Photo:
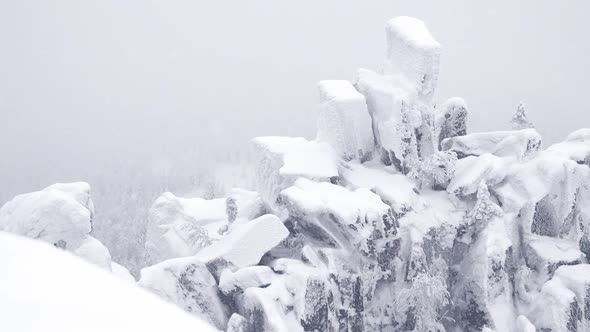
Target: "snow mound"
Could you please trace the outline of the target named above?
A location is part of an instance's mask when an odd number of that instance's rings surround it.
[[[541,148],[541,136],[534,128],[512,131],[502,131],[478,133],[474,133],[461,136],[448,138],[443,140],[441,145],[444,150],[454,150],[460,157],[472,155],[478,156],[487,153],[502,157],[507,156],[511,156],[519,158],[523,158],[536,152]]]
[[[346,160],[356,159],[361,160],[367,160],[374,148],[374,140],[371,125],[371,119],[368,112],[365,97],[357,91],[350,82],[342,80],[329,80],[319,82],[318,86],[320,91],[320,109],[317,122],[318,128],[317,141],[329,143],[340,156]]]
[[[280,191],[290,186],[297,177],[304,177],[320,181],[330,181],[338,178],[338,160],[336,152],[326,143],[310,141],[300,137],[295,138],[287,137],[258,137],[253,140],[257,155],[256,172],[256,188],[266,202],[272,207],[276,207],[276,200]]]
[[[400,75],[412,85],[416,87],[418,94],[428,99],[432,97],[437,83],[440,58],[440,45],[432,36],[423,22],[415,18],[402,16],[391,19],[387,24],[386,33],[387,37],[385,73],[389,75]]]
[[[194,257],[187,257],[168,260],[141,270],[141,277],[138,284],[156,294],[162,298],[180,307],[199,318],[208,322],[219,329],[224,329],[228,318],[227,312],[218,295],[218,291],[216,281],[203,263]]]
[[[0,266],[2,266],[2,281],[0,285],[0,309],[3,313],[2,330],[8,331],[35,332],[39,331],[54,332],[71,332],[84,330],[90,332],[118,331],[122,332],[131,331],[215,331],[212,327],[132,284],[119,279],[111,274],[68,253],[41,242],[6,233],[0,231]]]
[[[203,249],[197,253],[196,257],[203,262],[210,263],[218,261],[223,261],[231,264],[237,268],[241,268],[257,264],[265,253],[276,246],[288,236],[289,232],[278,217],[271,215],[265,215],[258,218],[233,228],[229,233],[218,241]]]

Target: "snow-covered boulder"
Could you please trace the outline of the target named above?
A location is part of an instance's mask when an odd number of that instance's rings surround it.
[[[426,99],[432,98],[436,87],[438,78],[441,47],[428,30],[424,22],[412,17],[400,16],[392,19],[387,23],[386,32],[387,45],[386,46],[386,52],[385,73],[394,76],[400,76],[416,89],[419,96]]]
[[[374,141],[371,120],[367,107],[365,97],[356,90],[349,81],[339,80],[320,81],[318,85],[320,94],[320,106],[317,123],[318,128],[317,141],[328,142],[343,159],[348,160],[355,159],[363,161],[369,158],[374,148]]]
[[[166,331],[190,332],[197,331],[207,332],[216,330],[202,321],[191,316],[179,309],[131,283],[126,282],[109,273],[69,253],[47,244],[0,231],[0,265],[2,269],[0,288],[0,310],[2,314],[1,328],[3,331],[44,332],[77,332],[82,330],[92,332],[117,331],[143,331],[147,332]]]
[[[267,204],[274,208],[280,191],[290,186],[300,176],[319,181],[338,181],[338,158],[336,153],[328,143],[309,141],[300,137],[295,138],[287,137],[258,137],[253,140],[257,158],[256,167],[256,188]]]
[[[461,157],[472,155],[478,156],[487,153],[502,157],[509,156],[520,158],[536,153],[541,148],[541,136],[534,128],[514,131],[504,131],[475,133],[444,139],[441,144],[443,150],[453,150]]]
[[[141,276],[138,284],[170,302],[175,304],[186,311],[220,329],[224,329],[228,319],[228,315],[227,310],[218,295],[218,288],[215,280],[205,265],[195,257],[185,257],[167,260],[158,264],[145,268],[141,270]]]
[[[345,248],[349,250],[358,250],[368,255],[380,254],[380,250],[375,251],[376,243],[392,240],[397,233],[397,224],[390,207],[383,202],[378,195],[365,188],[357,189],[353,191],[330,183],[320,183],[301,178],[295,182],[294,186],[281,191],[281,200],[289,214],[289,222],[296,231],[320,242],[326,246],[336,248]]]
[[[93,206],[90,197],[90,186],[86,183],[59,184],[48,187],[40,191],[19,195],[0,208],[0,230],[9,232],[44,241],[71,251],[77,249],[87,238],[92,229]]]
[[[50,186],[40,191],[19,195],[0,208],[0,230],[47,242],[59,248],[69,251],[86,260],[103,268],[108,271],[112,271],[112,264],[110,252],[100,241],[91,236],[94,208],[90,193],[90,186],[82,181],[75,183],[58,183]]]
[[[239,269],[245,267],[258,264],[264,254],[276,246],[289,235],[289,231],[283,224],[279,218],[273,215],[268,214],[233,228],[230,232],[218,241],[199,251],[195,257],[203,262],[212,264],[223,263]]]

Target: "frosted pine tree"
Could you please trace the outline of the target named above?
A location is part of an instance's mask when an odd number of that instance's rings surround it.
[[[517,109],[512,118],[511,123],[513,129],[518,130],[530,128],[534,128],[535,127],[532,123],[528,121],[525,109],[524,103],[521,102],[518,106]]]
[[[433,276],[428,273],[422,272],[412,279],[411,287],[400,290],[395,301],[395,308],[399,319],[398,323],[405,325],[404,329],[409,331],[416,332],[426,331],[441,332],[446,331],[441,321],[446,319],[444,310],[450,303],[450,296],[444,279],[439,276]]]

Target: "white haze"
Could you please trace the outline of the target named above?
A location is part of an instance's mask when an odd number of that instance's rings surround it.
[[[439,103],[453,96],[464,96],[470,107],[469,131],[508,128],[508,122],[519,101],[526,102],[528,114],[548,143],[562,139],[571,130],[590,125],[590,101],[584,94],[590,76],[588,2],[584,0],[560,2],[545,0],[508,1],[344,1],[340,0],[262,1],[156,1],[0,0],[0,205],[16,194],[39,189],[52,183],[81,180],[91,183],[98,211],[96,225],[99,238],[103,227],[119,227],[124,235],[127,222],[141,223],[153,198],[167,188],[187,194],[204,193],[214,195],[230,184],[248,185],[241,177],[248,170],[231,168],[235,161],[247,159],[248,139],[262,135],[293,135],[311,137],[315,135],[316,82],[323,79],[353,79],[357,67],[381,69],[384,51],[384,22],[397,15],[415,16],[425,21],[444,49],[437,98]],[[131,266],[142,235],[127,235],[138,242],[112,252]],[[215,172],[231,175],[225,183],[215,183]],[[111,250],[126,238],[104,239]]]

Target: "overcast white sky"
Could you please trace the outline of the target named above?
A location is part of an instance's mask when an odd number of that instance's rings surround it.
[[[46,0],[0,0],[0,187],[0,197],[27,189],[32,182],[70,181],[112,160],[176,159],[183,151],[224,149],[230,152],[243,148],[249,138],[260,135],[299,135],[313,138],[315,131],[316,82],[323,79],[353,79],[358,66],[380,70],[384,55],[384,24],[391,16],[408,15],[423,19],[443,48],[437,102],[453,96],[464,96],[470,107],[469,131],[477,131],[508,128],[508,121],[520,100],[524,100],[530,117],[548,142],[560,140],[570,131],[590,125],[590,100],[586,95],[590,73],[589,2],[585,0],[557,1],[541,0],[461,1],[305,0],[292,1],[250,0],[246,1]],[[224,158],[223,154],[211,153],[211,158]]]

